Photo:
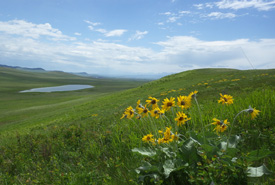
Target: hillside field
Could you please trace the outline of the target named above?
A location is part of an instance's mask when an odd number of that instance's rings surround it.
[[[0,110],[0,132],[12,130],[21,131],[36,125],[47,124],[70,116],[74,111],[74,107],[83,103],[92,101],[102,96],[123,90],[136,87],[148,81],[148,80],[111,79],[93,78],[82,77],[62,72],[32,71],[0,67],[0,99],[1,103]],[[20,91],[35,88],[56,86],[63,85],[68,85],[70,84],[82,84],[95,86],[94,88],[75,91],[46,93],[19,93]]]
[[[275,183],[274,175],[275,169],[275,120],[275,69],[265,70],[206,69],[193,70],[167,76],[155,81],[120,79],[97,79],[82,77],[60,72],[28,72],[5,68],[0,68],[0,166],[0,184],[138,184],[141,180],[145,184],[177,184],[177,178],[184,178],[176,173],[182,170],[195,167],[190,164],[176,168],[174,163],[167,168],[167,161],[173,161],[172,154],[165,152],[165,164],[153,169],[148,166],[139,169],[139,175],[136,169],[143,164],[160,164],[157,158],[150,158],[151,153],[146,150],[145,157],[131,150],[143,147],[155,150],[157,146],[142,141],[143,137],[151,132],[157,134],[156,129],[164,129],[170,126],[185,138],[201,134],[205,136],[210,133],[218,140],[235,135],[241,138],[236,149],[229,150],[241,160],[241,168],[261,166],[263,163],[267,169],[262,177],[250,177],[241,179],[248,184],[268,184]],[[197,90],[196,101],[192,98],[192,105],[188,110],[183,110],[176,106],[166,113],[166,117],[157,119],[150,117],[126,119],[122,119],[125,109],[130,106],[136,109],[138,99],[144,106],[149,97],[154,97],[159,100],[158,105],[161,106],[165,98],[174,97],[176,102],[179,95],[186,96]],[[218,163],[211,157],[212,162],[207,168],[215,170],[210,172],[200,167],[208,164],[208,160],[196,162],[195,166],[198,171],[191,172],[187,170],[186,184],[205,184],[216,181],[225,184],[232,184],[231,179],[238,179],[236,172],[231,171],[226,167],[231,163]],[[33,88],[62,85],[66,84],[85,84],[95,86],[95,88],[68,92],[42,93],[18,93],[19,91]],[[227,131],[216,134],[212,125],[213,117],[230,121]],[[191,118],[184,126],[177,128],[175,120],[178,111],[183,111]],[[233,96],[234,101],[233,105],[223,105],[219,103],[220,93]],[[236,114],[243,110],[248,110],[249,106],[260,111],[255,119],[251,119],[244,111],[235,119]],[[188,139],[184,139],[173,146],[182,146]],[[196,160],[205,160],[198,151]],[[209,146],[204,143],[202,148],[210,152]],[[163,145],[170,150],[170,144]],[[214,165],[222,164],[222,168]],[[151,110],[150,105],[146,106]]]

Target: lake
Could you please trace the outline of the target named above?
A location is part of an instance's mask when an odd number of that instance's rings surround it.
[[[31,92],[49,92],[66,91],[72,91],[84,89],[91,88],[95,87],[94,86],[88,85],[64,85],[60,86],[49,87],[37,88],[32,88],[34,89],[20,91],[20,93]]]

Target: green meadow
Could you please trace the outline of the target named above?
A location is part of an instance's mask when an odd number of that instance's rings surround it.
[[[155,81],[120,79],[106,79],[82,77],[60,72],[35,72],[4,68],[0,68],[0,184],[274,184],[275,160],[275,129],[274,125],[275,107],[275,70],[198,69],[167,76]],[[125,109],[131,106],[136,109],[138,100],[145,106],[150,97],[156,98],[160,108],[165,98],[175,98],[175,105],[157,119],[150,115],[137,119],[138,115],[135,109],[131,119],[125,118]],[[19,93],[19,91],[34,88],[63,85],[67,84],[82,84],[96,86],[93,88],[67,92],[39,93]],[[159,130],[165,131],[169,126],[173,131],[174,138],[166,143],[158,143],[154,140],[142,141],[143,137],[149,134],[154,135],[155,140],[163,134]],[[194,91],[198,91],[192,99],[191,106],[186,110],[176,106],[177,96],[187,96]],[[213,124],[213,118],[230,121],[223,132],[216,132]],[[182,125],[177,125],[176,117],[178,112],[183,112],[191,119]],[[221,95],[227,94],[233,96],[234,103],[229,105],[218,103]],[[261,111],[251,120],[251,113],[256,110]],[[151,111],[152,107],[147,103],[147,108]]]

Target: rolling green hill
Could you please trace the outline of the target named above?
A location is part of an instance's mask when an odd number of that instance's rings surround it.
[[[29,71],[4,67],[0,67],[0,100],[1,104],[0,109],[0,132],[14,129],[19,132],[20,128],[26,129],[37,124],[46,124],[56,119],[61,119],[61,117],[66,117],[68,112],[72,111],[76,105],[82,104],[85,102],[90,101],[104,95],[110,94],[119,91],[139,86],[148,81],[142,80],[120,79],[102,79],[83,77],[62,72],[34,71]],[[56,86],[63,85],[68,85],[70,84],[82,84],[95,86],[94,88],[67,92],[41,93],[19,93],[20,91],[35,88]]]
[[[160,100],[159,106],[165,98],[176,97],[180,95],[187,95],[191,92],[197,90],[197,97],[202,115],[197,117],[198,110],[194,102],[188,113],[191,117],[190,123],[198,133],[203,130],[199,123],[209,124],[221,112],[233,121],[232,116],[239,110],[247,109],[250,104],[260,110],[260,116],[255,120],[251,120],[244,116],[239,119],[232,134],[241,133],[246,143],[241,145],[244,152],[255,150],[259,147],[269,151],[275,151],[275,132],[274,128],[275,104],[275,70],[200,69],[188,71],[164,77],[152,82],[108,79],[92,79],[53,72],[50,77],[43,73],[35,74],[10,70],[1,69],[0,84],[1,100],[0,119],[1,124],[0,131],[1,135],[0,160],[0,183],[5,184],[115,184],[137,184],[137,175],[135,170],[139,165],[142,157],[131,152],[133,148],[147,145],[143,144],[141,138],[155,127],[154,119],[134,120],[120,119],[125,109],[129,106],[136,107],[136,103],[139,99],[144,105],[149,96],[155,97]],[[59,85],[66,84],[86,84],[95,86],[97,88],[71,92],[41,93],[19,94],[18,91],[36,87]],[[233,95],[234,99],[234,104],[225,108],[217,103],[221,93]],[[261,158],[259,163],[264,162],[271,171],[275,170],[274,154]],[[266,184],[270,183],[273,179],[268,177],[260,180]],[[173,122],[174,114],[170,113],[167,117]],[[206,127],[206,132],[211,132],[214,128]]]

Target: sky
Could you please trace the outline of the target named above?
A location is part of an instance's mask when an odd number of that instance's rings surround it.
[[[85,72],[91,74],[111,76],[137,76],[142,77],[150,75],[155,76],[161,76],[199,68],[232,68],[244,70],[249,69],[266,69],[275,68],[275,0],[217,0],[213,1],[199,0],[0,0],[0,64],[34,68],[43,68],[47,70],[58,70],[68,72]]]

